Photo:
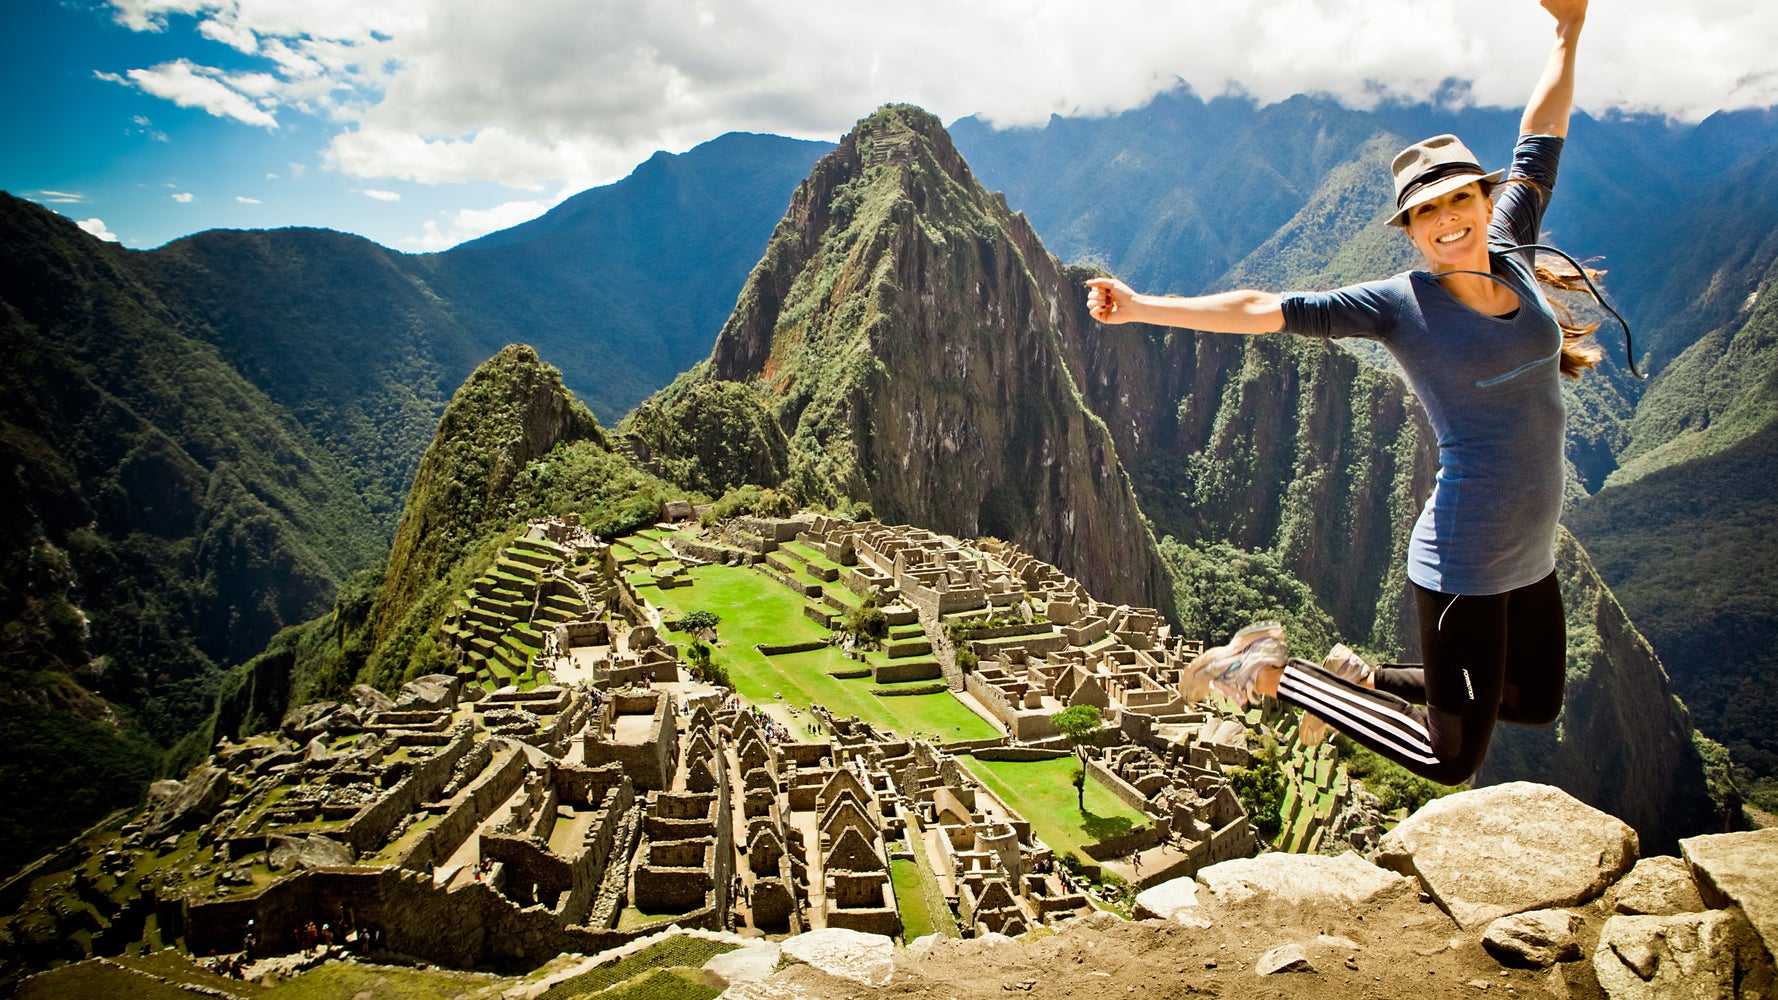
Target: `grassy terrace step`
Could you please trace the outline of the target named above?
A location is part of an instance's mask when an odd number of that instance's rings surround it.
[[[810,565],[839,572],[843,567],[827,558],[822,552],[811,546],[798,541],[781,542],[781,549],[794,555]]]
[[[898,659],[926,655],[931,653],[933,644],[922,636],[921,638],[898,642],[890,642],[885,644],[885,655],[892,659]]]
[[[562,594],[555,594],[543,599],[542,606],[547,609],[562,611],[573,614],[577,614],[585,610],[585,603],[577,596]]]
[[[502,645],[497,647],[493,650],[490,660],[490,666],[497,668],[503,665],[511,675],[516,676],[525,672],[528,666],[526,660],[515,653],[508,646]]]
[[[500,554],[498,561],[502,563],[509,563],[527,566],[535,570],[545,570],[561,560],[549,554],[510,548]]]
[[[862,603],[862,599],[845,587],[823,587],[822,601],[843,614],[857,609]]]

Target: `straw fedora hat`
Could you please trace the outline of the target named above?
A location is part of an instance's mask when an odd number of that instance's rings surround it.
[[[1484,171],[1470,150],[1455,135],[1445,134],[1427,139],[1406,148],[1395,157],[1392,168],[1395,186],[1395,207],[1384,221],[1390,226],[1405,227],[1405,214],[1412,208],[1476,181],[1499,182],[1505,170]]]

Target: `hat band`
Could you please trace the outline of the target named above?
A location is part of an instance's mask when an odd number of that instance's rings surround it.
[[[1466,174],[1473,174],[1479,177],[1486,175],[1478,163],[1465,161],[1454,161],[1437,165],[1425,171],[1408,184],[1397,196],[1396,205],[1398,211],[1404,210],[1411,197],[1424,188],[1450,177]]]

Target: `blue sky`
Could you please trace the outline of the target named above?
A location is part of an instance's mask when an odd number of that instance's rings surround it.
[[[1531,0],[1503,0],[1479,18],[1476,5],[1449,0],[1256,0],[1234,5],[1203,0],[1120,0],[1091,6],[1049,0],[909,1],[891,8],[795,0],[280,0],[11,0],[0,14],[0,70],[9,96],[0,115],[0,189],[44,204],[129,247],[148,248],[205,228],[310,225],[355,232],[405,252],[436,250],[533,217],[583,188],[616,180],[657,149],[679,152],[730,130],[833,140],[883,101],[917,102],[947,120],[974,113],[1007,127],[1042,123],[1052,114],[1114,114],[1183,83],[1206,95],[1240,91],[1270,102],[1298,92],[1328,92],[1359,106],[1386,96],[1420,98],[1451,77],[1470,81],[1474,101],[1509,106],[1522,101],[1547,52],[1550,20]],[[1593,112],[1620,109],[1698,120],[1713,110],[1778,104],[1769,46],[1778,38],[1778,5],[1758,0],[1612,0],[1594,5],[1583,39],[1579,105]]]

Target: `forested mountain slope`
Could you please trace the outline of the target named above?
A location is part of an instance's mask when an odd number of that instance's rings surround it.
[[[284,409],[234,369],[131,269],[137,255],[91,238],[66,219],[26,202],[0,195],[0,339],[8,353],[0,372],[0,437],[6,458],[0,603],[5,625],[0,651],[0,700],[9,750],[0,768],[7,789],[1,866],[10,867],[138,794],[160,751],[184,738],[207,714],[223,667],[254,655],[279,628],[305,620],[324,608],[352,571],[375,558],[384,543],[374,516],[344,465]]]

